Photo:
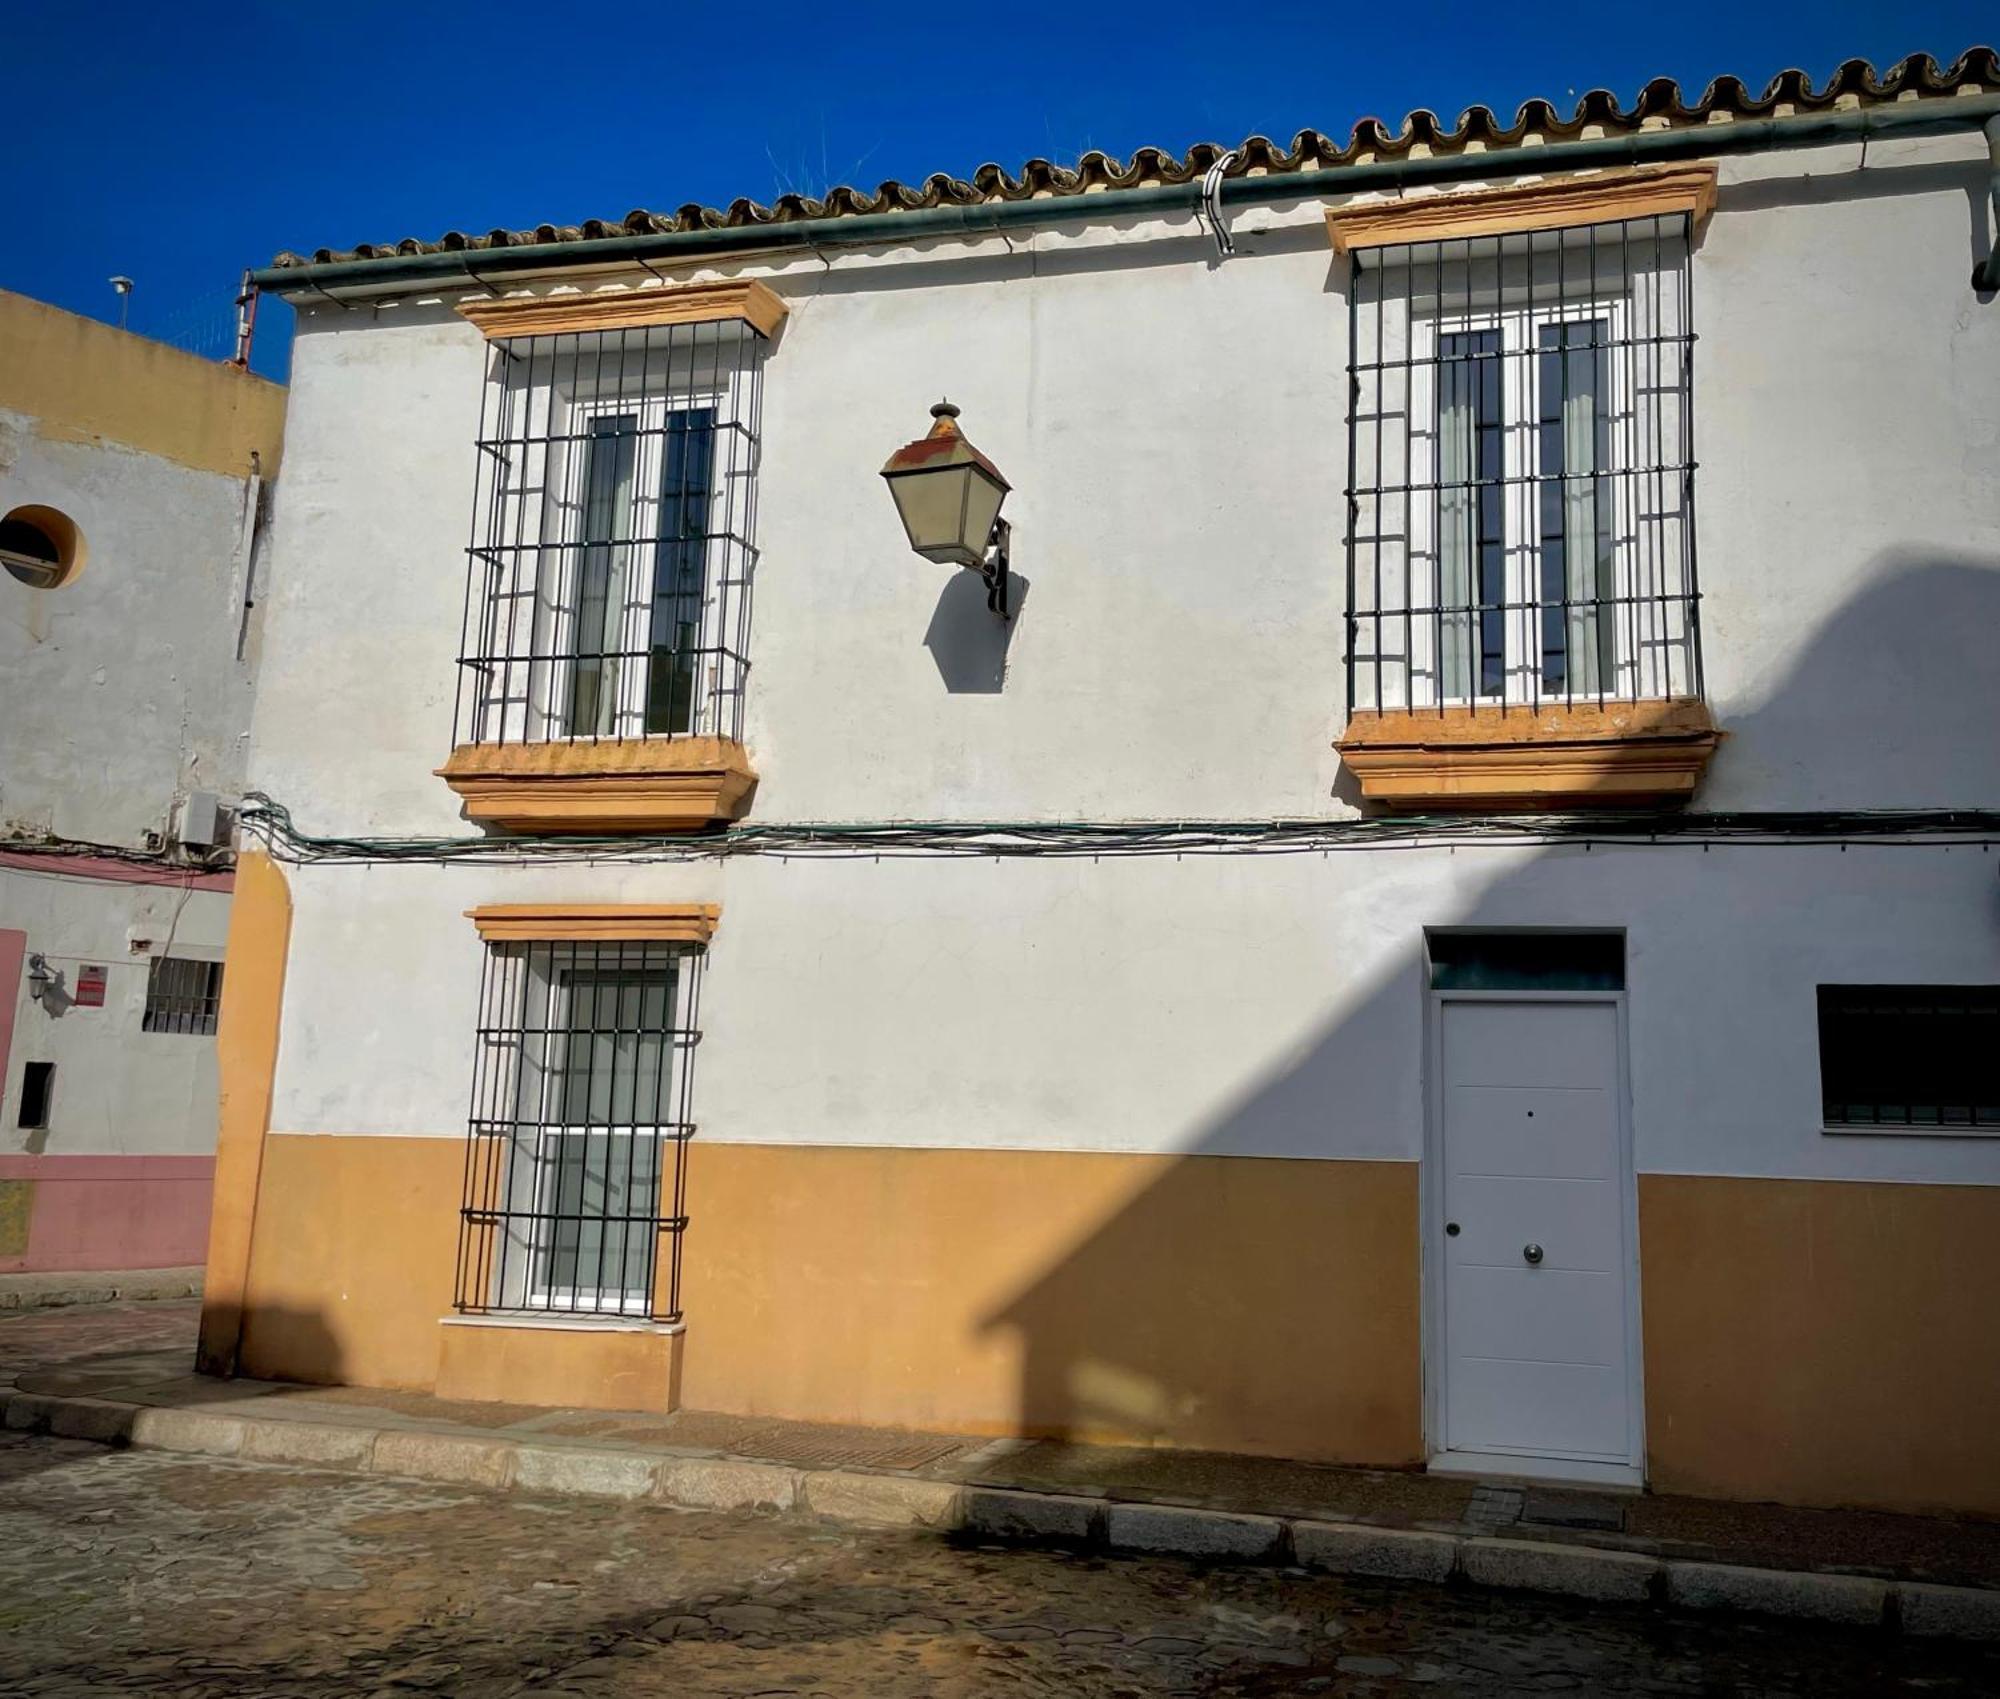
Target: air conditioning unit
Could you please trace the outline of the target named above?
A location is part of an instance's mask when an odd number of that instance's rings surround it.
[[[177,835],[180,842],[187,847],[212,849],[229,847],[234,825],[233,812],[217,793],[197,791],[190,794],[181,808]]]

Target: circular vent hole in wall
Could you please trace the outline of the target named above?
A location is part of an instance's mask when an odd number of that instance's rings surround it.
[[[38,505],[16,507],[0,518],[0,562],[15,579],[36,589],[51,589],[69,582],[82,567],[86,554],[83,535],[73,520],[54,508]]]

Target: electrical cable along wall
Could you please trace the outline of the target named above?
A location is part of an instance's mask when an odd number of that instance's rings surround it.
[[[298,829],[285,806],[260,793],[247,798],[240,822],[276,859],[297,865],[419,863],[519,864],[689,861],[745,856],[874,859],[923,855],[979,859],[1378,852],[1433,846],[1482,845],[1494,847],[1563,843],[1605,846],[1685,846],[1879,843],[1913,845],[2000,842],[2000,810],[1906,809],[1768,812],[1674,812],[1453,816],[1449,815],[1162,821],[771,822],[700,834],[542,837],[510,836],[370,838],[307,834]]]

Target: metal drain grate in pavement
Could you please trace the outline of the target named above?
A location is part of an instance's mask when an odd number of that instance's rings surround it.
[[[1481,1484],[1474,1491],[1461,1517],[1465,1523],[1493,1527],[1509,1526],[1519,1520],[1522,1514],[1524,1495],[1522,1489]]]
[[[730,1449],[739,1453],[799,1465],[841,1466],[903,1470],[921,1468],[965,1448],[967,1442],[956,1437],[916,1434],[880,1434],[861,1432],[808,1433],[789,1425],[745,1431],[731,1438]]]
[[[1575,1493],[1530,1491],[1526,1496],[1519,1518],[1522,1522],[1546,1526],[1618,1532],[1623,1531],[1625,1511],[1623,1504],[1615,1498],[1595,1497]]]

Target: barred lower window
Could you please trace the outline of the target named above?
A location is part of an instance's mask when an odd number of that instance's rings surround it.
[[[1350,295],[1349,711],[1663,700],[1701,695],[1693,510],[1692,313],[1688,215],[1676,213],[1573,228],[1408,243],[1357,251]]]
[[[489,944],[483,978],[461,1223],[456,1301],[458,1310],[617,1315],[679,1320],[680,1233],[685,1225],[685,1145],[691,1134],[691,1068],[701,953],[698,947],[637,942]]]
[[[2000,986],[1822,985],[1817,988],[1820,1059],[1824,1123],[1828,1128],[1923,1133],[2000,1132]]]
[[[224,963],[171,957],[154,957],[149,966],[147,993],[142,1020],[142,1031],[213,1036],[217,1032]]]
[[[495,338],[483,397],[454,741],[487,744],[683,736],[741,737],[752,583],[764,337],[745,321],[730,320]]]

